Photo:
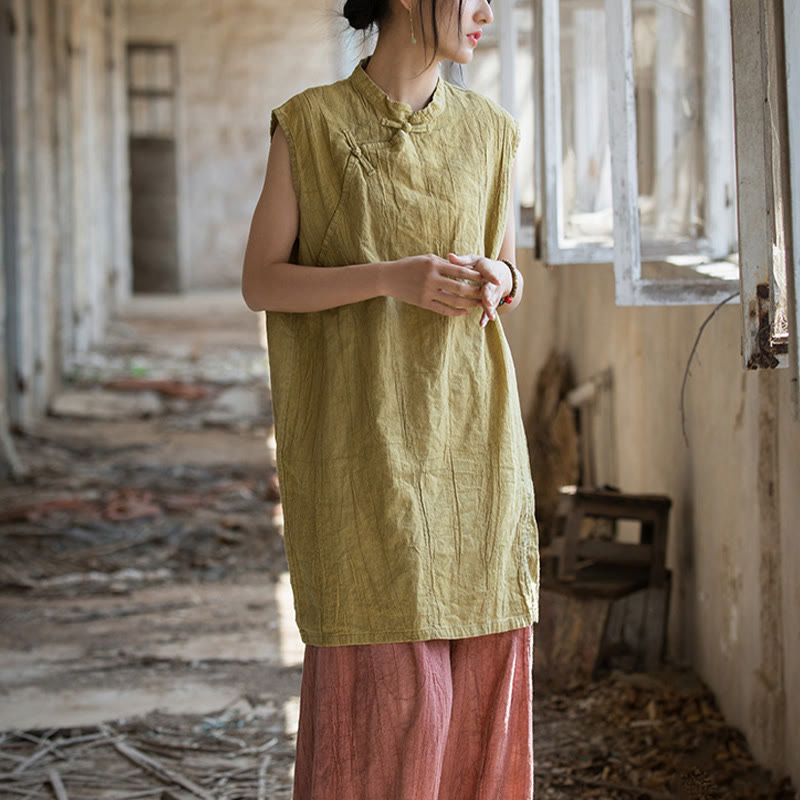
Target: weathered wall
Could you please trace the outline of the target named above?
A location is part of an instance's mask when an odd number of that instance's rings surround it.
[[[12,421],[26,427],[44,410],[72,354],[102,339],[105,322],[115,301],[125,298],[129,272],[126,178],[127,144],[124,108],[119,101],[123,91],[122,29],[125,19],[123,0],[9,0],[3,22],[11,30],[9,51],[11,93],[6,122],[14,134],[5,137],[4,164],[14,173],[15,203],[6,205],[4,228],[13,241],[4,271],[9,311],[5,319],[4,336],[9,344],[6,367],[8,373],[6,401]]]
[[[250,221],[263,181],[269,142],[269,111],[288,97],[310,85],[330,82],[335,70],[334,20],[322,0],[302,0],[289,4],[272,0],[176,0],[167,4],[157,0],[129,0],[129,40],[177,44],[179,68],[177,146],[178,150],[180,257],[183,288],[230,286],[239,283]]]
[[[791,417],[789,371],[749,372],[742,369],[740,351],[740,311],[735,303],[722,308],[706,328],[688,381],[686,397],[688,448],[681,433],[680,392],[686,363],[699,327],[711,307],[620,308],[615,305],[613,272],[607,264],[546,268],[531,259],[531,251],[518,252],[527,282],[523,304],[505,320],[515,357],[524,411],[530,413],[536,374],[553,345],[571,358],[578,383],[608,366],[614,369],[618,480],[623,491],[665,493],[673,499],[667,564],[674,572],[668,647],[671,658],[694,666],[713,689],[727,719],[744,731],[757,758],[780,773],[791,772],[795,785],[800,784],[800,670],[800,539],[800,423]]]

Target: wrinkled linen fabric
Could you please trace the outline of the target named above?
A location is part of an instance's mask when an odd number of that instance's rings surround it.
[[[532,662],[533,630],[529,627],[502,633],[454,640],[331,647],[306,646],[299,718],[293,800],[530,800],[533,796]]]
[[[480,308],[453,319],[391,298],[380,297],[314,313],[265,312],[286,547],[297,622],[303,642],[319,646],[379,643],[468,637],[520,628],[538,620],[539,560],[532,479],[511,353],[500,321],[479,327]],[[345,80],[306,89],[271,111],[270,136],[279,122],[289,143],[292,178],[299,205],[299,233],[289,261],[324,268],[392,260],[418,254],[475,253],[497,258],[505,230],[512,163],[520,140],[517,120],[489,99],[440,79],[429,103],[418,111],[388,97],[366,73],[367,56]]]

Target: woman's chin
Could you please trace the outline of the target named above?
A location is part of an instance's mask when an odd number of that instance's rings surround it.
[[[460,50],[456,53],[449,59],[455,63],[462,64],[469,64],[473,59],[473,49],[471,48],[468,50]]]

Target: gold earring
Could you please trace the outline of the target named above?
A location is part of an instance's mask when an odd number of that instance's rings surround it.
[[[411,31],[411,42],[412,44],[416,44],[416,40],[414,32],[413,23],[413,19],[411,9],[409,6],[409,16]]]

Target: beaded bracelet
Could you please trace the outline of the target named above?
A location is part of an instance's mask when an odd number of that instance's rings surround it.
[[[498,306],[512,302],[516,295],[517,289],[517,271],[513,264],[508,259],[498,259],[509,267],[512,277],[512,288],[509,294],[498,302]]]

